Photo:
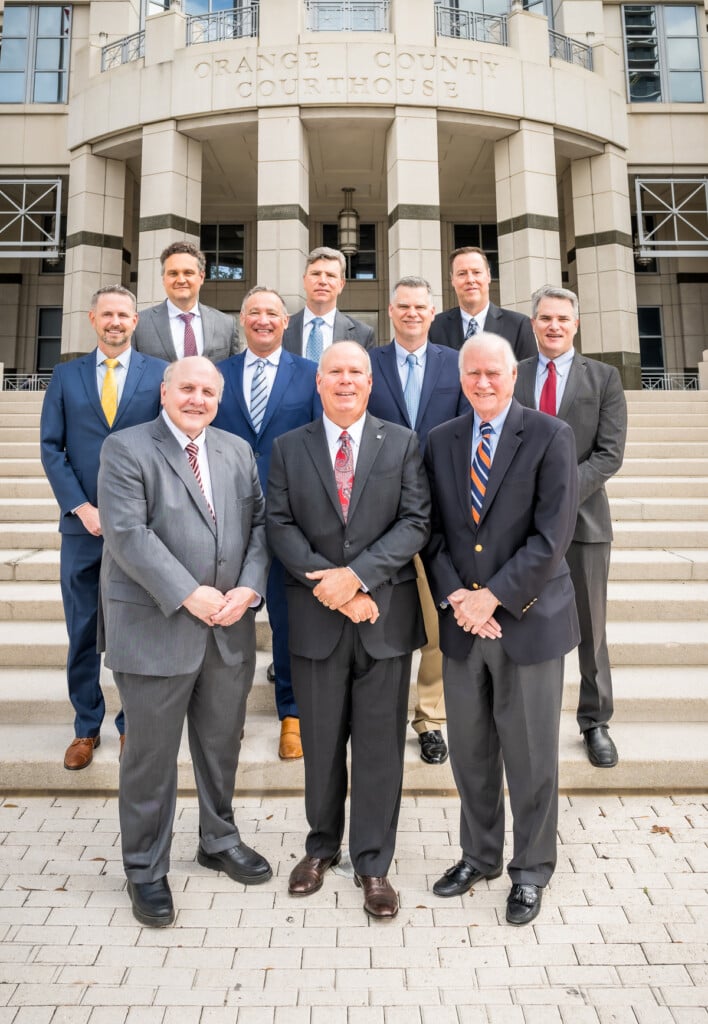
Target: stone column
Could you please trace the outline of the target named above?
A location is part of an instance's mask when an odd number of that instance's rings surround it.
[[[91,295],[99,288],[108,284],[122,283],[122,271],[125,177],[124,162],[92,155],[90,146],[84,145],[72,152],[69,174],[68,190],[66,254],[63,303],[62,358],[68,358],[90,351],[95,345],[95,336],[87,321]]]
[[[441,239],[437,126],[436,109],[397,106],[386,140],[387,196],[388,220],[389,280],[391,288],[400,277],[412,275],[425,277],[431,285],[436,308],[442,309]]]
[[[575,160],[571,164],[572,195],[578,294],[580,306],[582,352],[616,365],[622,374],[626,387],[640,387],[640,364],[627,166],[625,153],[612,145],[606,145],[604,154]]]
[[[257,284],[274,286],[283,297],[291,314],[304,304],[302,281],[306,256],[309,251],[309,154],[305,130],[297,107],[261,108],[258,113],[258,193]]]
[[[518,131],[495,143],[495,168],[499,255],[500,301],[503,305],[529,314],[531,293],[545,283],[561,284],[558,206],[553,125],[522,120]]]
[[[180,239],[199,245],[201,213],[202,147],[200,142],[189,138],[177,130],[176,122],[170,120],[148,125],[143,128],[140,194],[138,283],[138,301],[141,308],[162,301],[164,297],[159,260],[160,253],[169,244]]]

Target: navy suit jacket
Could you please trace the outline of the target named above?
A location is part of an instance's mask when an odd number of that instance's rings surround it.
[[[213,425],[238,436],[248,442],[254,453],[262,489],[265,495],[272,448],[275,437],[320,417],[322,409],[316,387],[316,367],[314,363],[283,349],[262,422],[258,434],[254,429],[243,392],[243,380],[246,350],[218,364],[225,381],[224,392]]]
[[[414,429],[418,435],[422,452],[431,429],[470,410],[469,403],[461,392],[457,353],[451,349],[428,343],[426,353],[426,363],[417,415],[415,424],[410,424],[396,360],[395,343],[372,349],[369,354],[372,362],[373,384],[368,406],[369,412],[376,417]]]
[[[433,498],[431,538],[422,556],[433,597],[439,608],[455,590],[488,588],[501,603],[494,614],[502,629],[501,643],[507,656],[518,664],[534,664],[564,655],[578,643],[579,631],[574,592],[565,555],[574,533],[578,504],[578,480],[575,444],[571,428],[563,421],[526,408],[513,399],[493,458],[479,523],[476,527],[471,512],[470,479],[473,413],[466,415],[432,430],[424,456]],[[456,624],[451,607],[440,611],[440,646],[444,655],[464,661],[476,639]]]
[[[160,386],[166,362],[132,350],[125,383],[113,425],[109,426],[102,409],[97,384],[95,348],[91,353],[55,367],[43,402],[40,431],[40,449],[42,464],[61,511],[59,530],[64,533],[88,534],[80,519],[71,513],[73,509],[87,502],[97,507],[97,485],[101,448],[106,437],[119,430],[155,419],[160,410]]]
[[[490,302],[485,324],[485,332],[494,333],[506,339],[510,343],[518,361],[537,355],[537,347],[530,319],[522,313],[501,308]],[[463,344],[464,336],[462,318],[459,306],[440,313],[435,317],[429,331],[429,339],[437,344],[459,350]]]

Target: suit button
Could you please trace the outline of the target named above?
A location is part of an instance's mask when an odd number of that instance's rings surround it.
[[[349,548],[351,545],[352,544],[348,541],[346,541],[345,540],[344,545],[345,548]]]
[[[472,589],[475,590],[479,589],[479,584],[475,583],[472,584]]]
[[[479,544],[477,544],[474,549],[476,553],[477,552],[482,552],[483,550],[483,546]]]
[[[254,454],[254,456],[256,459],[261,457],[261,453],[259,451],[255,451]]]

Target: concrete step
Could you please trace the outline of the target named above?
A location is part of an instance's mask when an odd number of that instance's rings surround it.
[[[560,789],[577,792],[598,790],[627,792],[632,791],[678,792],[704,788],[708,770],[708,724],[621,722],[613,726],[612,733],[620,754],[620,763],[613,769],[595,769],[588,763],[573,715],[566,712],[562,715],[560,747]],[[0,789],[7,791],[92,791],[116,794],[118,781],[118,739],[112,727],[107,726],[91,766],[80,772],[67,772],[63,767],[63,756],[72,734],[65,724],[39,725],[4,725],[0,726]],[[262,713],[247,716],[237,779],[237,793],[259,795],[265,792],[302,792],[304,788],[303,762],[280,762],[277,756],[279,728],[274,716]],[[456,792],[449,762],[440,766],[425,765],[420,759],[417,738],[410,728],[407,733],[403,791],[408,795],[431,795]],[[187,745],[184,738],[179,757],[178,785],[183,793],[194,794],[195,786]]]
[[[649,411],[637,406],[629,410],[629,420],[632,427],[655,427],[659,433],[665,428],[671,428],[680,424],[682,426],[691,425],[704,426],[708,427],[708,404],[699,405],[692,405],[684,408],[671,405],[666,408],[662,406],[660,411]]]
[[[63,622],[64,616],[59,582],[28,582],[8,581],[0,583],[0,621],[40,621],[45,623],[58,620]]]
[[[618,480],[637,476],[649,478],[654,477],[660,472],[662,480],[672,478],[676,476],[688,479],[699,478],[708,476],[708,458],[683,457],[674,459],[666,458],[660,461],[656,458],[646,458],[630,457],[626,455],[618,475],[610,480],[610,485]]]
[[[49,521],[58,522],[59,514],[59,509],[56,501],[53,497],[49,498],[39,498],[34,499],[16,498],[0,498],[0,523],[36,521]]]
[[[641,622],[653,621],[658,629],[664,629],[667,622],[701,619],[708,621],[708,582],[684,581],[633,581],[611,581],[608,588],[608,618],[614,621]],[[0,586],[0,607],[2,607],[2,586]]]
[[[673,442],[677,448],[683,448],[695,441],[700,442],[708,441],[708,425],[704,426],[699,424],[694,425],[685,421],[683,417],[675,417],[673,426],[658,427],[654,426],[636,426],[633,418],[629,420],[627,440],[631,442],[638,442],[655,441],[663,445]]]
[[[33,502],[38,498],[53,498],[53,493],[50,485],[46,477],[30,475],[20,476],[5,476],[0,473],[0,499],[21,499],[27,502]]]
[[[634,500],[642,500],[661,494],[667,499],[705,499],[708,495],[708,475],[682,476],[672,475],[649,477],[622,474],[614,477],[607,484],[607,492],[612,502],[621,498],[630,498]],[[2,483],[0,479],[0,495],[2,492]]]
[[[59,550],[26,549],[0,550],[0,579],[5,580],[49,582],[58,582],[60,577],[59,564]]]
[[[26,549],[30,547],[34,549],[54,550],[60,548],[60,536],[57,525],[59,516],[57,511],[54,521],[37,522],[31,520],[23,522],[4,522],[1,528],[3,549]]]
[[[26,477],[30,478],[37,477],[44,479],[44,471],[40,459],[36,458],[24,457],[26,458],[4,458],[0,459],[0,478],[9,477]]]
[[[666,580],[708,580],[708,551],[697,549],[662,550],[657,548],[636,549],[622,548],[615,545],[612,549],[610,571],[610,579],[619,581]]]
[[[40,459],[40,446],[38,441],[12,441],[7,438],[5,430],[3,433],[3,460],[16,459]]]
[[[608,621],[607,634],[611,665],[616,666],[702,666],[708,664],[708,622],[671,620],[666,622]]]
[[[9,442],[34,443],[38,446],[40,434],[39,425],[39,420],[35,419],[35,425],[23,426],[7,426],[2,428],[2,433],[4,441]]]
[[[0,430],[7,428],[31,427],[35,428],[39,428],[40,409],[35,410],[23,408],[20,409],[6,410],[0,405]]]
[[[613,725],[619,722],[708,722],[708,689],[703,666],[617,666],[612,669],[614,704]],[[577,652],[573,651],[566,659],[563,698],[563,709],[575,715],[578,704],[580,674],[577,661]]]
[[[656,521],[660,519],[689,523],[708,519],[708,503],[703,498],[681,497],[672,497],[668,497],[613,498],[611,512],[613,520],[619,521],[636,520]]]
[[[708,522],[699,520],[691,522],[669,521],[665,519],[653,521],[627,520],[613,520],[614,548],[651,548],[675,550],[684,548],[699,549],[708,549]]]
[[[641,439],[632,437],[628,439],[625,451],[625,460],[639,458],[653,460],[671,460],[675,458],[682,459],[686,457],[701,459],[708,457],[708,443],[697,439],[689,439],[680,444],[672,443],[664,443],[660,440]]]

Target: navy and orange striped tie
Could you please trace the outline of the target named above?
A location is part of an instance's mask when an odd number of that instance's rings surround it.
[[[471,481],[472,515],[475,524],[479,523],[481,511],[486,491],[491,463],[491,436],[493,429],[490,423],[483,421],[480,425],[481,436],[471,466]]]

